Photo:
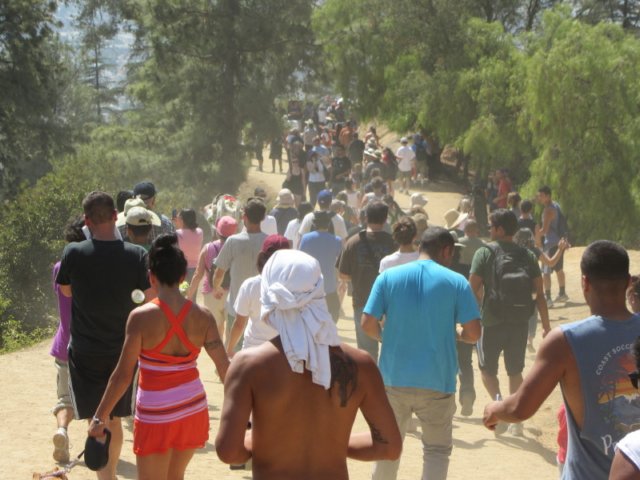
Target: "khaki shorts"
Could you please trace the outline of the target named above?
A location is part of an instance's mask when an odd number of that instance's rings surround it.
[[[71,399],[69,384],[69,375],[68,362],[63,361],[56,359],[55,364],[57,372],[57,377],[56,381],[57,387],[57,402],[52,411],[55,416],[59,411],[67,408],[72,409],[73,407]]]
[[[219,328],[225,324],[227,316],[226,310],[227,294],[223,295],[221,299],[216,299],[212,293],[203,294],[204,303],[206,308],[212,313]]]

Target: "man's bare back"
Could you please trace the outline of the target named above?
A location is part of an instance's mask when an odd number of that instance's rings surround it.
[[[227,463],[244,463],[251,455],[253,459],[253,474],[255,479],[348,479],[346,456],[363,460],[397,458],[401,449],[401,441],[395,418],[389,405],[378,369],[368,354],[343,344],[339,347],[330,347],[332,386],[328,391],[313,382],[311,373],[305,369],[303,375],[293,372],[282,350],[281,340],[277,337],[259,347],[245,350],[234,357],[225,384],[225,398],[216,445],[218,456]],[[351,431],[358,409],[361,409],[371,429],[371,433],[351,435]],[[252,428],[243,445],[244,429],[251,413]]]

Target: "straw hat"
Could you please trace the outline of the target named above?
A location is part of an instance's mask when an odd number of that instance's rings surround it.
[[[458,225],[467,219],[469,214],[460,212],[455,209],[449,209],[444,215],[445,224],[445,228],[449,230],[455,229]]]

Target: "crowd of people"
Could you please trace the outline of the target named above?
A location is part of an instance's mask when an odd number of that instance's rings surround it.
[[[221,194],[202,210],[212,225],[213,236],[207,243],[195,209],[185,208],[168,218],[155,210],[156,188],[150,181],[118,194],[116,201],[104,192],[90,192],[82,203],[83,215],[69,223],[65,235],[68,244],[53,271],[61,322],[51,350],[58,373],[57,429],[53,438],[55,459],[63,463],[69,460],[67,427],[72,418],[88,420],[90,439],[109,439],[106,446],[93,441],[104,459],[87,461],[101,479],[113,479],[123,442],[121,418],[134,415],[134,447],[140,479],[181,479],[195,450],[203,447],[209,436],[207,400],[195,361],[203,347],[214,363],[225,391],[215,446],[218,457],[234,469],[251,468],[259,478],[348,478],[346,457],[375,462],[372,479],[396,479],[404,435],[419,423],[423,439],[423,479],[446,479],[453,442],[453,416],[459,403],[463,417],[473,415],[475,396],[473,357],[476,350],[482,382],[493,402],[485,407],[484,424],[498,435],[524,436],[522,422],[534,414],[558,382],[563,388],[568,449],[562,457],[563,479],[608,478],[617,443],[637,426],[637,377],[628,366],[633,344],[640,331],[638,311],[640,294],[637,277],[629,288],[629,258],[624,248],[612,242],[598,241],[586,248],[581,264],[583,293],[593,316],[552,330],[547,309],[568,302],[562,260],[569,245],[567,221],[549,186],[542,186],[533,200],[521,200],[504,170],[496,173],[495,197],[487,190],[464,198],[439,220],[429,218],[425,194],[413,191],[406,212],[393,199],[394,186],[406,194],[419,173],[415,152],[403,136],[396,153],[380,151],[375,129],[369,131],[355,157],[351,148],[359,135],[348,121],[327,147],[319,131],[286,140],[289,168],[284,185],[273,201],[261,186],[245,201]],[[336,327],[346,296],[351,297],[356,347],[341,343]],[[631,433],[615,461],[618,469],[639,468],[640,441]],[[538,321],[544,337],[529,375],[523,377],[526,351],[533,352]],[[359,409],[367,420],[369,432],[350,432]],[[498,377],[500,355],[507,371],[509,395],[504,395]],[[559,287],[558,297],[551,299],[551,275],[555,270]],[[397,176],[388,176],[390,157],[397,158]]]

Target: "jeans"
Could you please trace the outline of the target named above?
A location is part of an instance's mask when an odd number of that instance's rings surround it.
[[[452,422],[456,407],[454,394],[448,394],[432,390],[406,387],[386,387],[385,389],[396,419],[403,441],[413,412],[421,422],[423,450],[423,465],[422,480],[445,480],[447,476],[450,456],[452,449]],[[373,471],[372,480],[396,480],[400,461],[376,461]]]
[[[361,323],[361,319],[364,306],[360,307],[353,306],[354,314],[354,318],[356,335],[357,347],[360,349],[365,351],[370,354],[377,364],[378,359],[378,354],[379,348],[378,341],[371,338],[362,330]]]
[[[317,201],[317,196],[319,192],[325,189],[325,182],[308,182],[309,201],[315,210],[315,208]]]
[[[474,372],[472,362],[472,355],[475,345],[459,341],[456,344],[459,369],[459,379],[460,383],[459,390],[459,397],[461,404],[463,397],[469,398],[472,404],[474,403],[476,396],[474,385]]]

